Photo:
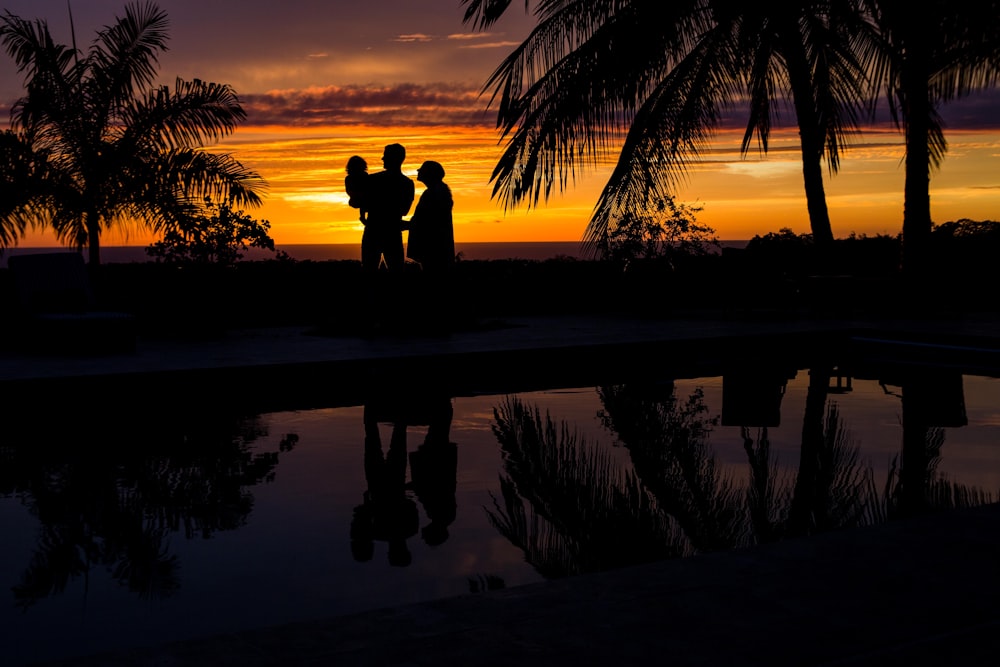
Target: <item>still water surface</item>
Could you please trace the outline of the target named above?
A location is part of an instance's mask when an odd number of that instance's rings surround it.
[[[595,570],[885,521],[897,515],[996,500],[1000,489],[1000,379],[988,376],[920,368],[890,377],[831,375],[818,405],[808,370],[720,375],[606,387],[575,387],[492,395],[437,395],[432,391],[357,405],[240,415],[214,409],[123,417],[112,409],[83,421],[9,415],[0,447],[0,654],[9,665],[335,616],[369,609],[520,585]]]

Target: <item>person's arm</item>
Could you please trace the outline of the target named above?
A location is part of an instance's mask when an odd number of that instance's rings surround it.
[[[401,186],[400,213],[401,217],[408,214],[415,198],[415,187],[414,182],[407,177],[404,182],[405,184],[405,190]]]
[[[417,202],[417,204],[409,220],[403,219],[401,229],[406,230],[411,230],[415,227],[413,226],[422,224],[423,218],[426,214],[424,210],[426,207],[425,192]]]

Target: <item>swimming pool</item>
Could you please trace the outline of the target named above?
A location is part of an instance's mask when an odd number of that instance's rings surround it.
[[[951,363],[891,363],[858,355],[809,362],[765,354],[752,363],[720,361],[681,374],[635,373],[596,384],[504,385],[504,391],[455,389],[427,375],[392,378],[354,400],[313,390],[309,403],[248,411],[228,401],[167,404],[133,401],[126,412],[111,399],[80,413],[66,405],[8,414],[0,452],[0,505],[3,655],[15,664],[353,613],[357,611],[507,587],[654,559],[670,558],[888,520],[895,516],[996,500],[1000,486],[1000,380],[987,370]]]

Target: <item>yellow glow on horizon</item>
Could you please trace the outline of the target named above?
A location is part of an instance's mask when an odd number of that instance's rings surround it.
[[[457,242],[580,241],[611,166],[581,176],[565,191],[534,207],[505,211],[491,196],[490,175],[502,150],[495,132],[489,128],[352,126],[348,127],[247,127],[214,149],[230,152],[245,165],[259,172],[270,183],[263,207],[247,213],[271,223],[271,234],[277,245],[296,244],[359,243],[362,230],[355,209],[348,208],[343,190],[344,165],[351,154],[366,157],[371,173],[380,169],[383,145],[399,141],[408,149],[403,171],[415,179],[417,167],[427,158],[442,162],[455,197],[455,234]],[[760,156],[754,148],[745,159],[739,153],[740,133],[721,134],[700,161],[691,165],[687,177],[674,193],[679,203],[701,208],[696,220],[714,229],[719,239],[746,239],[787,227],[800,234],[809,231],[795,131],[782,132],[772,137],[768,156]],[[839,174],[823,176],[835,237],[864,234],[896,234],[901,230],[903,198],[903,149],[899,134],[872,132],[842,154]],[[949,150],[941,169],[931,175],[932,214],[937,223],[961,218],[1000,220],[1000,136],[994,134],[948,132]],[[132,229],[127,235],[112,230],[101,237],[104,245],[145,245],[155,239],[145,231]],[[18,244],[22,246],[58,246],[50,232],[33,232]],[[423,187],[417,182],[417,197]]]

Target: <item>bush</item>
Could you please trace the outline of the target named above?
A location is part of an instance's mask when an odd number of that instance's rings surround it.
[[[241,210],[234,211],[228,203],[214,203],[205,198],[205,214],[189,216],[165,233],[164,239],[146,247],[146,254],[158,262],[174,264],[201,264],[232,265],[243,258],[250,248],[259,248],[275,252],[275,244],[269,235],[270,223],[266,220],[257,221]],[[278,259],[287,259],[287,254],[279,252]]]
[[[598,258],[619,265],[625,270],[634,270],[637,266],[655,264],[670,270],[676,269],[679,263],[692,257],[704,256],[719,250],[720,244],[712,228],[697,223],[696,215],[701,209],[679,204],[671,197],[663,196],[653,201],[646,210],[628,214],[620,218],[594,245]]]

